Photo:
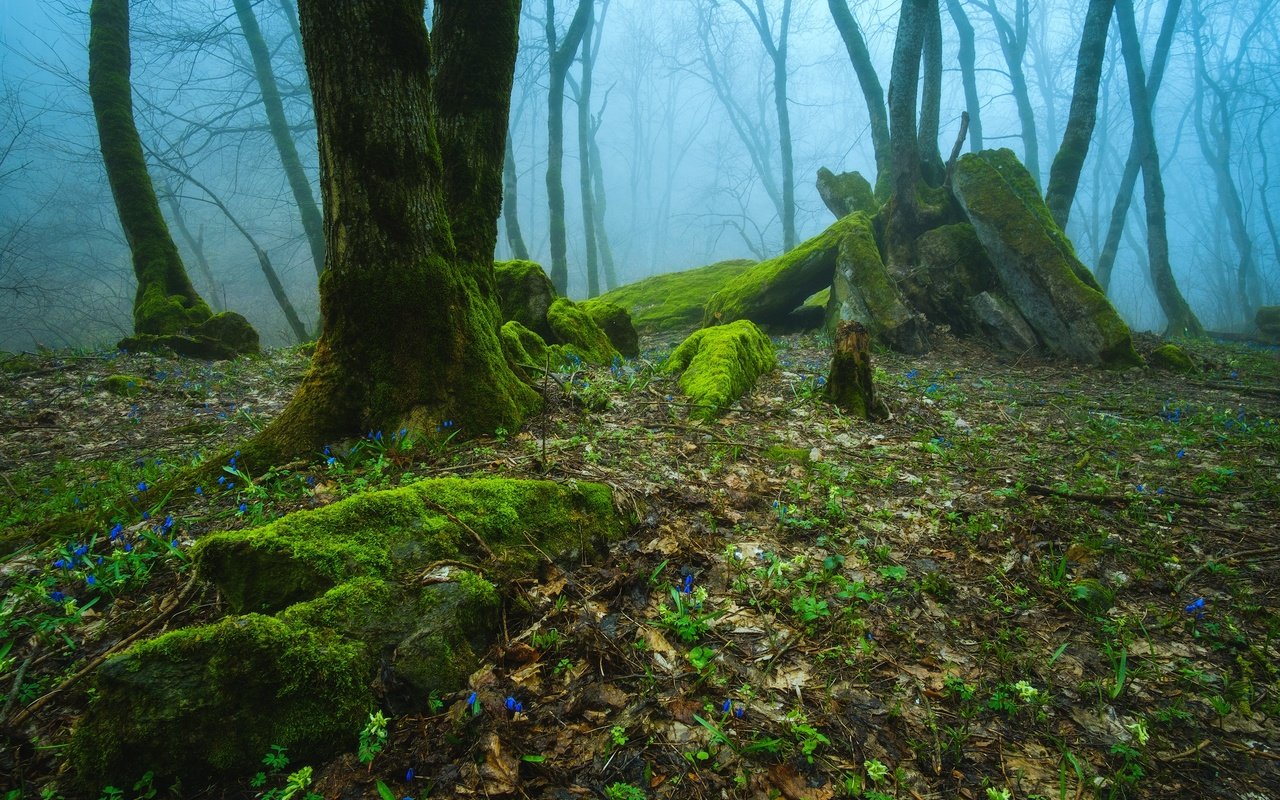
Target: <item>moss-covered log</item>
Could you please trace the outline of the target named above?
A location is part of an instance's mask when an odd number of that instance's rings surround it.
[[[90,8],[89,91],[95,115],[104,166],[126,240],[130,247],[137,285],[133,311],[135,333],[142,337],[165,337],[187,333],[213,316],[211,310],[192,285],[160,209],[143,154],[132,111],[130,72],[129,12],[127,0],[94,0]],[[252,348],[236,352],[257,352],[257,336],[240,331],[233,338],[244,343],[252,338]],[[168,345],[163,339],[137,338],[138,346]]]
[[[739,320],[726,325],[700,329],[688,337],[672,354],[666,364],[667,371],[681,371],[680,386],[693,403],[693,416],[706,419],[715,416],[744,395],[753,387],[758,377],[773,369],[776,364],[776,355],[771,339],[749,320]]]

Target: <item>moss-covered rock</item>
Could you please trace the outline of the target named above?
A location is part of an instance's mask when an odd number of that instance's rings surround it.
[[[1189,356],[1178,345],[1171,343],[1166,343],[1152,351],[1148,356],[1148,364],[1153,368],[1185,374],[1195,372],[1196,368]]]
[[[500,261],[494,264],[500,309],[504,321],[516,321],[548,340],[552,333],[547,321],[548,311],[556,296],[552,283],[541,266],[535,262],[522,260]]]
[[[898,351],[916,354],[929,350],[926,319],[907,306],[882,261],[870,219],[864,213],[855,213],[845,219],[847,230],[840,240],[830,298],[827,308],[826,325],[828,332],[833,334],[841,321],[856,321],[864,325],[874,341]]]
[[[853,213],[861,211],[870,215],[880,208],[871,185],[858,171],[835,174],[823,166],[818,170],[816,183],[818,192],[825,205],[839,219]]]
[[[515,575],[532,569],[542,559],[541,552],[576,553],[594,541],[617,534],[620,526],[606,487],[584,483],[575,490],[547,481],[449,479],[426,480],[395,489],[357,495],[322,508],[298,512],[258,528],[210,534],[193,545],[192,556],[202,577],[214,582],[234,613],[276,611],[357,577],[387,578],[397,570],[412,569],[440,559],[484,559],[475,538],[478,534],[499,560],[491,569]]]
[[[759,376],[773,369],[776,364],[776,354],[771,340],[753,322],[740,320],[727,325],[701,329],[692,333],[672,354],[664,367],[669,371],[683,371],[679,381],[683,392],[694,402],[693,416],[709,419],[722,411],[752,388]]]
[[[962,156],[954,173],[954,192],[995,267],[1004,292],[1049,349],[1080,361],[1111,366],[1140,365],[1128,328],[1094,282],[1081,279],[1085,269],[1075,257],[1068,240],[1053,223],[1028,174],[1011,151],[1003,149]]]
[[[920,235],[915,242],[915,261],[893,265],[892,275],[907,304],[923,314],[935,325],[948,325],[954,333],[964,335],[979,333],[981,328],[970,307],[971,299],[982,293],[998,289],[998,278],[972,226],[964,222],[935,228]]]
[[[856,224],[857,214],[839,220],[822,233],[798,245],[792,250],[775,258],[760,263],[731,280],[711,297],[706,306],[703,325],[714,325],[745,319],[764,324],[783,321],[790,312],[805,302],[812,294],[830,286],[841,240]]]
[[[117,374],[106,377],[99,385],[106,393],[124,397],[135,397],[141,392],[144,384],[144,379],[138,376],[123,374]]]
[[[158,335],[141,333],[121,340],[118,344],[119,348],[128,352],[153,352],[170,350],[181,356],[206,360],[229,360],[244,355],[256,355],[261,352],[258,334],[243,316],[235,312],[222,312],[192,326],[184,333]]]
[[[1039,339],[1026,321],[1014,306],[997,291],[987,291],[971,297],[966,305],[976,321],[977,331],[990,343],[1002,349],[1017,353],[1024,353],[1039,347]]]
[[[579,306],[584,309],[605,333],[615,349],[625,357],[634,358],[639,355],[639,340],[637,331],[627,310],[618,304],[596,298],[580,302]]]
[[[194,548],[198,574],[215,582],[237,615],[212,624],[183,629],[137,645],[104,663],[95,676],[94,702],[76,727],[69,760],[85,793],[107,783],[130,786],[144,770],[194,786],[215,775],[249,775],[271,745],[282,745],[299,761],[321,759],[353,746],[367,713],[379,702],[373,688],[379,685],[388,701],[419,708],[431,692],[459,690],[498,631],[499,596],[492,582],[473,572],[434,562],[459,559],[481,564],[495,576],[527,575],[542,559],[567,557],[623,531],[607,487],[588,483],[566,486],[544,481],[439,479],[353,497],[321,509],[299,512],[256,529],[209,535]]]
[[[522,377],[528,379],[530,373],[528,368],[543,366],[546,358],[548,346],[541,336],[516,321],[509,321],[500,328],[500,340],[505,354],[513,369]]]
[[[696,269],[659,275],[617,288],[599,296],[596,300],[613,303],[627,309],[637,330],[643,334],[693,328],[701,324],[708,299],[731,279],[741,274],[754,265],[754,260],[729,260]]]
[[[1255,324],[1261,336],[1267,341],[1280,342],[1280,306],[1263,306],[1258,308],[1255,317]]]
[[[242,315],[235,312],[228,311],[214,315],[191,329],[191,335],[198,340],[209,340],[216,343],[227,351],[239,355],[260,354],[260,342],[258,333]]]
[[[552,331],[554,343],[563,345],[577,354],[585,361],[596,364],[606,365],[619,355],[606,333],[585,309],[567,298],[557,298],[551,305],[547,313],[547,322]]]

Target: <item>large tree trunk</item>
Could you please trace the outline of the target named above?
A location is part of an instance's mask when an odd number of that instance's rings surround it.
[[[128,0],[94,0],[90,8],[89,91],[96,119],[104,165],[125,237],[131,249],[137,287],[133,311],[136,334],[168,335],[182,333],[212,317],[211,309],[193,288],[162,214],[147,168],[132,111],[130,75],[131,65]]]
[[[324,264],[324,241],[321,216],[314,199],[312,188],[301,163],[293,137],[289,127],[267,47],[249,0],[232,0],[252,58],[270,131],[299,211],[300,218],[309,246],[317,276],[322,272]]]
[[[885,95],[862,33],[847,5],[847,0],[828,0],[829,8],[836,26],[844,42],[867,106],[876,166],[875,184],[877,197],[883,198],[887,196],[892,166],[891,143],[888,114],[886,110]]]
[[[1108,291],[1115,262],[1124,230],[1126,217],[1131,203],[1143,156],[1136,129],[1128,152],[1105,238],[1095,271],[1097,279],[1104,292]],[[1182,0],[1169,0],[1153,54],[1151,70],[1146,84],[1148,100],[1153,103],[1159,90],[1170,50],[1177,19]]]
[[[1014,20],[1012,24],[1000,13],[993,0],[985,0],[984,5],[990,16],[996,29],[1008,70],[1012,92],[1019,117],[1024,148],[1023,162],[1038,185],[1042,179],[1039,168],[1038,141],[1034,111],[1031,104],[1023,63],[1028,40],[1029,10],[1028,0],[1017,0]]]
[[[1130,104],[1134,119],[1135,137],[1143,150],[1142,164],[1148,233],[1148,255],[1152,284],[1167,321],[1166,335],[1201,336],[1204,329],[1181,293],[1172,274],[1167,236],[1164,191],[1160,170],[1160,161],[1154,135],[1151,104],[1148,97],[1140,41],[1133,16],[1132,0],[1117,0],[1115,8],[1130,91]]]
[[[956,27],[959,42],[958,49],[958,57],[965,97],[967,111],[969,115],[969,134],[970,150],[975,152],[984,148],[980,112],[980,100],[977,88],[976,69],[976,51],[974,30],[959,0],[946,0],[949,13]]]
[[[568,295],[567,233],[565,219],[565,200],[563,184],[564,92],[567,74],[581,43],[594,0],[580,0],[574,17],[562,41],[557,41],[554,0],[546,0],[546,34],[549,57],[548,132],[548,159],[546,182],[548,194],[551,265],[550,276],[558,294]]]
[[[1046,202],[1055,223],[1065,231],[1081,173],[1089,148],[1096,119],[1098,96],[1108,30],[1115,0],[1090,0],[1077,59],[1075,82],[1068,121],[1061,145],[1052,164]]]
[[[519,0],[436,0],[433,28],[439,59],[434,65],[421,1],[390,4],[377,0],[302,0],[299,11],[317,122],[328,256],[321,282],[322,329],[311,368],[290,405],[259,437],[251,453],[260,458],[312,451],[329,442],[370,430],[431,429],[445,419],[467,434],[514,426],[537,404],[536,394],[516,378],[502,355],[492,261],[501,196],[501,176],[519,17]],[[441,154],[468,155],[446,167]]]

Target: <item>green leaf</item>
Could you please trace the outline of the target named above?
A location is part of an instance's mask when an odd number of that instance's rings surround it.
[[[376,782],[376,789],[381,800],[396,800],[396,796],[388,786],[380,780]]]
[[[522,761],[529,763],[544,763],[546,760],[546,756],[539,754],[528,754],[522,756]]]

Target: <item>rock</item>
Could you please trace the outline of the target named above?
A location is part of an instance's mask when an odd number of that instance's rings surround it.
[[[1261,336],[1268,341],[1280,343],[1280,306],[1263,306],[1258,308],[1255,317],[1255,323]]]
[[[599,298],[595,298],[578,303],[605,333],[616,350],[627,358],[636,358],[639,354],[639,337],[630,315],[622,306]]]
[[[706,301],[723,285],[755,264],[749,260],[730,260],[695,269],[659,275],[617,288],[599,296],[593,300],[613,303],[627,309],[637,330],[643,333],[650,333],[692,328],[700,325],[704,316]]]
[[[1050,350],[1083,362],[1118,367],[1133,366],[1141,363],[1132,345],[1130,331],[1076,257],[1066,237],[1052,222],[1030,176],[1011,151],[1004,149],[964,155],[956,164],[953,190],[993,264],[1005,294]]]
[[[505,323],[500,330],[500,340],[505,354],[509,363],[518,374],[527,378],[530,374],[528,367],[546,368],[558,365],[559,355],[554,359],[556,363],[550,365],[546,364],[548,346],[541,336],[527,328],[519,322],[513,320]]]
[[[191,334],[198,342],[207,340],[225,349],[233,357],[239,355],[255,355],[261,353],[259,335],[246,318],[236,312],[226,311],[214,315],[191,329]],[[215,354],[209,358],[219,358]]]
[[[711,297],[707,303],[703,323],[708,326],[746,319],[760,324],[783,322],[788,314],[817,292],[830,286],[841,240],[853,226],[852,220],[860,218],[856,214],[838,221],[821,234],[800,244],[790,251],[772,259],[759,263],[731,280]]]
[[[1166,343],[1152,351],[1148,356],[1148,362],[1151,367],[1167,371],[1186,374],[1195,372],[1196,368],[1189,356],[1176,344]]]
[[[250,775],[272,744],[284,746],[297,761],[319,760],[351,747],[370,709],[378,706],[377,686],[392,702],[419,709],[431,693],[459,690],[499,630],[499,594],[488,580],[458,567],[425,568],[441,560],[466,560],[497,576],[529,575],[546,556],[571,559],[603,539],[616,538],[624,528],[607,487],[588,483],[565,486],[545,481],[439,479],[355,496],[319,509],[298,512],[255,529],[209,534],[192,549],[199,576],[215,583],[234,614],[216,622],[175,631],[138,644],[105,662],[95,674],[95,699],[75,729],[71,747],[77,782],[86,793],[107,784],[132,785],[144,770],[154,770],[158,783],[176,778],[195,786],[215,775]]]
[[[619,355],[606,333],[586,310],[567,298],[557,298],[551,305],[547,313],[547,321],[552,333],[551,342],[563,345],[585,361],[601,365],[608,365]]]
[[[825,205],[839,219],[859,211],[872,214],[878,209],[879,205],[875,198],[872,185],[857,171],[835,174],[823,166],[818,170],[816,183],[818,192]]]
[[[954,333],[962,335],[980,334],[983,330],[970,305],[972,298],[984,292],[996,290],[1000,281],[972,226],[965,223],[940,226],[917,237],[915,261],[890,266],[891,273],[907,305],[924,314],[933,324],[949,326]]]
[[[540,265],[530,260],[496,261],[494,267],[500,308],[504,321],[516,321],[548,340],[552,333],[547,321],[548,311],[556,296],[553,284]]]
[[[983,292],[969,299],[967,306],[977,324],[979,332],[989,341],[1002,349],[1020,354],[1039,347],[1039,341],[1031,327],[1018,311],[999,294],[992,292]]]
[[[839,243],[831,294],[826,313],[826,328],[834,334],[839,322],[856,321],[867,327],[873,340],[897,351],[915,354],[927,352],[929,348],[925,319],[907,306],[881,260],[870,219],[865,214],[857,213],[845,218],[846,227]]]
[[[694,403],[693,416],[706,419],[713,417],[741,397],[753,387],[759,376],[773,369],[776,364],[776,354],[771,340],[753,322],[740,320],[726,325],[700,329],[687,338],[672,354],[665,365],[665,370],[682,372],[679,382],[683,391]]]
[[[141,391],[145,380],[139,376],[120,374],[107,376],[99,385],[103,391],[114,395],[131,398],[137,396]]]

